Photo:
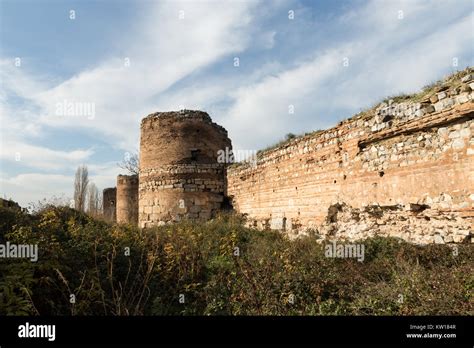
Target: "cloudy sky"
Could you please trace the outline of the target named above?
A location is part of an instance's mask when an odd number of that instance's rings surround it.
[[[140,119],[153,112],[186,108],[206,110],[213,120],[227,128],[235,149],[257,150],[279,141],[289,132],[296,134],[329,127],[390,95],[412,92],[455,71],[474,65],[474,26],[473,1],[358,0],[214,1],[88,0],[84,1],[16,0],[0,0],[0,71],[1,77],[0,100],[0,194],[24,205],[53,195],[71,197],[74,172],[79,164],[88,165],[91,178],[100,189],[115,185],[115,176],[121,171],[117,164],[127,152],[138,150]]]

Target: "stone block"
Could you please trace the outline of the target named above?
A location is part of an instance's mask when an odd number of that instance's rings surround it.
[[[469,128],[464,128],[459,131],[460,135],[460,137],[465,138],[469,138],[471,136],[471,132]]]
[[[438,234],[436,234],[433,239],[434,243],[437,244],[444,244],[445,242],[442,236]]]
[[[433,105],[430,105],[426,107],[422,110],[426,113],[431,113],[435,111],[435,109]]]
[[[448,108],[454,105],[455,103],[455,102],[454,98],[449,98],[443,101],[444,107],[444,108]]]
[[[439,135],[443,137],[447,136],[448,132],[447,128],[446,127],[442,127],[437,130],[439,131],[437,131]]]
[[[281,217],[275,217],[277,218],[272,218],[270,221],[270,229],[277,230],[279,230],[283,229],[283,218]]]
[[[446,107],[444,107],[444,103],[441,101],[438,102],[434,104],[433,105],[435,109],[436,112],[437,110],[437,112],[442,110]]]
[[[195,206],[191,206],[188,211],[191,213],[198,213],[202,210],[201,206],[193,205]]]
[[[469,101],[469,99],[468,95],[461,95],[456,98],[456,102],[460,104],[461,104],[465,103]]]
[[[450,234],[444,237],[444,242],[447,243],[453,243],[454,241],[454,239],[452,235]]]
[[[452,145],[453,149],[458,150],[462,149],[465,146],[464,141],[465,140],[459,139],[454,139],[453,143]]]
[[[460,137],[460,132],[458,131],[453,131],[449,133],[449,138],[451,139],[455,139]]]
[[[461,82],[465,83],[471,81],[473,78],[473,74],[469,74],[465,75],[462,79],[461,77]]]

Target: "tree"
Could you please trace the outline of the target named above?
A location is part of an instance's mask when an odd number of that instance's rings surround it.
[[[134,175],[138,175],[139,173],[139,156],[137,152],[131,154],[128,152],[126,152],[123,161],[119,163],[118,164],[119,167],[128,171],[128,173]]]
[[[94,183],[90,183],[89,185],[88,192],[88,213],[93,216],[97,216],[99,212],[99,193],[97,187]]]
[[[75,174],[74,191],[74,204],[76,209],[80,211],[84,211],[85,207],[86,195],[89,182],[88,175],[88,170],[87,166],[83,165],[78,167]]]
[[[102,193],[101,195],[99,190],[97,202],[97,207],[98,215],[104,214],[103,213],[103,200]]]

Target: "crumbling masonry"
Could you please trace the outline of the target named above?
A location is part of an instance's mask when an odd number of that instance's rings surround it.
[[[261,154],[256,164],[235,164],[226,169],[226,164],[217,162],[217,151],[232,147],[225,130],[211,121],[210,117],[204,112],[190,110],[152,114],[141,121],[140,174],[138,188],[138,204],[128,205],[137,212],[139,226],[145,227],[177,221],[183,218],[208,219],[221,208],[225,199],[229,198],[237,212],[246,215],[249,225],[262,229],[278,229],[294,235],[311,229],[322,235],[352,240],[377,235],[400,237],[408,241],[421,244],[432,243],[469,242],[473,233],[474,207],[474,82],[472,68],[453,76],[424,95],[403,100],[389,100],[370,110],[339,123],[336,127],[297,138]]]

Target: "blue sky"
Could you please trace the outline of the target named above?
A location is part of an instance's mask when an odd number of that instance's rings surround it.
[[[472,1],[375,0],[371,1],[278,1],[174,1],[88,0],[84,1],[0,0],[0,73],[1,79],[0,102],[1,145],[0,158],[0,194],[24,204],[55,195],[71,197],[74,170],[81,164],[88,164],[91,179],[101,189],[115,185],[115,177],[121,170],[116,166],[126,153],[138,149],[140,119],[152,112],[184,108],[204,110],[228,130],[235,149],[258,150],[280,140],[288,133],[302,133],[331,126],[390,95],[413,92],[457,70],[474,65],[474,22]],[[94,115],[58,115],[57,105],[64,101],[94,106]],[[287,112],[290,105],[294,106],[294,115]],[[289,11],[294,11],[294,19],[289,19]],[[239,67],[234,66],[235,57],[239,59]]]

